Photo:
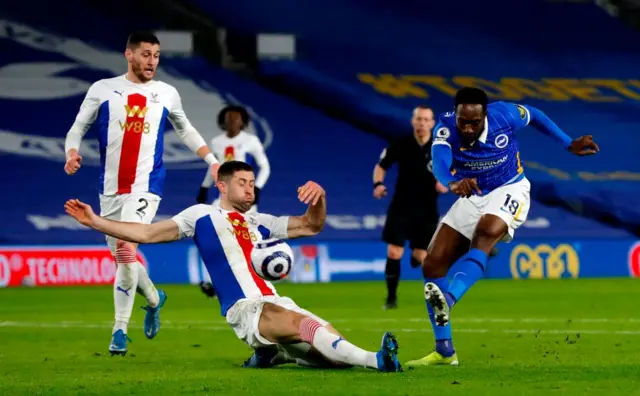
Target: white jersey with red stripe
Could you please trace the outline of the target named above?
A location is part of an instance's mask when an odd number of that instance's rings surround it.
[[[189,122],[182,107],[180,95],[174,87],[164,82],[152,80],[146,83],[132,83],[123,75],[116,77],[97,81],[89,89],[76,118],[76,124],[87,126],[96,121],[99,125],[99,145],[101,157],[101,175],[100,194],[109,196],[119,194],[147,192],[162,196],[166,171],[163,163],[164,135],[167,119],[180,131],[196,132],[198,141],[193,144],[194,148],[205,143]]]
[[[265,296],[277,296],[277,292],[271,283],[259,277],[251,265],[251,253],[255,244],[268,239],[288,239],[288,216],[276,217],[268,214],[231,212],[211,205],[199,204],[190,207],[172,218],[178,226],[180,238],[193,237],[209,274],[221,306],[222,316],[226,316],[227,312],[237,301],[244,299],[261,298]]]
[[[242,131],[237,135],[231,138],[225,134],[218,135],[211,140],[211,149],[218,161],[223,162],[233,160],[247,162],[247,154],[255,156],[260,154],[264,155],[264,149],[258,137],[243,131]]]
[[[242,130],[237,136],[230,137],[225,134],[218,135],[211,140],[210,144],[210,148],[217,160],[221,163],[233,160],[238,161],[247,162],[249,156],[253,157],[258,168],[255,184],[258,188],[263,188],[267,181],[270,175],[270,164],[265,152],[263,145],[258,137]],[[213,178],[208,171],[201,186],[209,188],[213,183]]]

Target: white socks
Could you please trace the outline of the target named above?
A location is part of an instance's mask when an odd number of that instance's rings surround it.
[[[159,303],[159,297],[158,292],[150,278],[146,269],[141,263],[137,262],[138,272],[138,291],[145,297],[148,306],[152,307],[156,307]]]
[[[135,251],[129,244],[124,247],[117,249],[115,257],[117,266],[114,283],[115,324],[112,332],[120,330],[127,334],[127,326],[132,313],[133,305],[135,298],[135,293],[138,286],[138,266]]]
[[[304,318],[300,324],[300,333],[302,341],[309,343],[315,348],[324,356],[331,361],[348,364],[354,366],[366,367],[378,370],[376,353],[366,351],[352,344],[340,337],[332,333],[315,320],[310,318]]]
[[[115,325],[112,331],[123,330],[127,335],[127,326],[132,313],[135,296],[136,285],[138,281],[138,271],[135,263],[125,264],[118,263],[116,273],[114,284]]]
[[[115,323],[113,331],[122,330],[126,335],[128,330],[128,323],[131,317],[135,298],[135,293],[138,292],[145,297],[148,306],[155,307],[159,304],[159,297],[158,292],[151,280],[145,267],[137,261],[135,249],[128,245],[116,250],[115,258],[117,266],[114,283],[114,291]]]

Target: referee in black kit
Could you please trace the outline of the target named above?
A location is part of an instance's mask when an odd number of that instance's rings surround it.
[[[419,267],[426,256],[429,243],[436,230],[439,220],[437,201],[438,193],[444,193],[448,190],[437,181],[432,173],[431,153],[432,139],[432,129],[435,125],[434,114],[430,108],[422,105],[414,109],[411,121],[413,133],[390,144],[382,153],[373,173],[373,196],[379,200],[388,194],[384,182],[386,172],[394,163],[398,164],[396,187],[388,209],[382,236],[387,245],[387,258],[385,274],[388,293],[384,309],[392,309],[397,307],[397,290],[400,277],[400,260],[404,251],[404,245],[407,240],[412,251],[411,264],[413,268]]]

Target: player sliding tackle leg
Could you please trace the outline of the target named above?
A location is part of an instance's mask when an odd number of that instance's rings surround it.
[[[222,314],[240,339],[259,352],[251,359],[257,363],[246,366],[267,366],[273,363],[271,358],[265,358],[264,352],[280,346],[304,364],[313,366],[334,365],[360,366],[387,372],[402,371],[397,358],[398,343],[391,333],[384,333],[380,350],[376,353],[364,350],[346,341],[325,321],[296,305],[291,299],[279,296],[272,284],[257,275],[250,260],[253,244],[269,239],[282,240],[316,235],[323,229],[326,217],[325,189],[310,181],[298,189],[298,199],[309,206],[303,215],[277,217],[260,213],[247,213],[253,204],[255,176],[250,165],[237,161],[228,161],[219,167],[217,186],[220,192],[220,208],[202,204],[190,207],[171,219],[151,224],[132,223],[111,220],[95,215],[91,207],[77,200],[67,201],[65,211],[81,223],[123,241],[148,244],[168,242],[187,237],[193,237],[210,276],[221,307]],[[322,356],[320,365],[313,362],[313,354]]]
[[[511,242],[517,228],[526,220],[530,202],[530,184],[525,177],[516,140],[516,132],[530,124],[559,143],[571,153],[581,156],[595,154],[599,149],[590,135],[572,140],[542,112],[532,107],[503,102],[488,103],[486,92],[473,88],[462,88],[455,97],[455,112],[442,114],[435,128],[436,136],[432,150],[434,176],[459,197],[444,218],[430,246],[422,267],[425,280],[425,297],[436,341],[435,351],[421,359],[408,362],[409,367],[443,364],[458,365],[458,358],[453,345],[449,311],[484,274],[489,255],[499,241]],[[450,268],[454,274],[451,284],[446,276]],[[456,169],[454,178],[451,169]]]
[[[344,339],[336,330],[325,321],[309,312],[296,307],[293,311],[276,304],[264,303],[259,321],[257,335],[253,342],[257,352],[244,365],[244,367],[262,368],[271,367],[277,364],[294,363],[309,367],[321,368],[334,367],[338,368],[354,366],[368,368],[385,372],[396,372],[402,370],[396,356],[398,345],[394,336],[388,332],[383,335],[381,346],[379,352],[370,352],[358,347]]]

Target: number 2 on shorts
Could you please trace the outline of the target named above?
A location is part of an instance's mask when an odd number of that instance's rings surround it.
[[[145,216],[146,214],[145,209],[148,207],[149,203],[145,198],[140,198],[138,201],[138,202],[143,204],[141,207],[136,210],[136,211],[141,218]]]
[[[503,205],[502,209],[515,216],[520,206],[520,203],[512,198],[511,194],[506,194],[506,199]]]

